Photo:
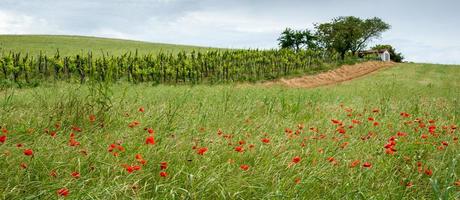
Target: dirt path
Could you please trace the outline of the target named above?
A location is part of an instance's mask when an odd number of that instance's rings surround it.
[[[370,62],[366,62],[353,65],[345,65],[333,70],[319,74],[300,77],[296,78],[288,79],[282,79],[270,82],[264,83],[265,86],[279,85],[283,85],[288,87],[303,88],[312,88],[321,86],[334,84],[350,80],[366,75],[375,71],[381,69],[394,66],[396,64],[392,62],[368,61]]]

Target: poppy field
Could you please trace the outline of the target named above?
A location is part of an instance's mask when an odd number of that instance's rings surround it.
[[[425,64],[399,64],[394,67],[379,71],[370,75],[340,84],[310,89],[295,89],[286,87],[243,84],[182,86],[118,83],[111,84],[99,83],[76,84],[64,82],[43,84],[35,88],[3,88],[0,92],[0,199],[460,199],[460,193],[460,126],[460,67]]]

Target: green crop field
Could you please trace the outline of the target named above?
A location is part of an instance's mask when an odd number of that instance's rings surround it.
[[[278,86],[245,85],[233,84],[214,86],[199,85],[191,86],[175,86],[142,84],[89,82],[81,85],[62,81],[45,83],[33,88],[3,88],[0,92],[0,124],[2,132],[0,139],[0,199],[54,199],[64,195],[68,199],[460,199],[460,147],[458,142],[460,117],[460,67],[425,64],[399,64],[394,67],[357,79],[336,85],[311,89],[295,89]]]
[[[217,48],[211,48],[181,45],[155,43],[127,40],[91,37],[79,36],[40,35],[0,35],[0,51],[7,52],[9,51],[20,52],[24,54],[28,53],[31,55],[36,56],[41,52],[50,56],[54,55],[58,49],[62,56],[71,56],[77,54],[85,54],[89,51],[93,52],[94,56],[99,56],[108,53],[111,55],[120,55],[127,52],[134,52],[138,50],[139,54],[143,54],[163,52],[172,52],[174,53],[182,51],[204,51]]]

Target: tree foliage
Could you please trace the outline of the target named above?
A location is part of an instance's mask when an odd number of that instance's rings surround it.
[[[354,56],[359,51],[365,48],[368,42],[375,38],[380,37],[382,33],[390,28],[390,26],[379,18],[376,17],[364,20],[353,16],[349,16],[347,17],[339,17],[334,19],[330,22],[315,25],[317,39],[323,48],[329,51],[335,51],[339,53],[342,59],[344,58],[346,53],[351,52]]]
[[[374,50],[381,50],[386,49],[390,53],[390,57],[392,61],[397,62],[402,62],[404,58],[404,57],[401,52],[396,52],[395,48],[390,45],[377,45],[371,48]]]
[[[299,52],[300,50],[305,48],[310,49],[314,49],[316,45],[315,44],[315,37],[313,33],[309,30],[308,29],[304,30],[294,30],[290,28],[286,28],[281,34],[281,35],[278,39],[280,48],[285,49],[290,49],[296,51],[294,52]]]

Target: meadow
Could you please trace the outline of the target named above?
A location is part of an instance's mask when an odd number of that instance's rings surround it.
[[[85,54],[90,51],[94,53],[94,57],[99,57],[107,53],[114,55],[121,55],[127,52],[133,52],[138,51],[140,55],[151,53],[168,52],[175,53],[183,51],[189,52],[192,51],[201,51],[216,50],[219,48],[202,47],[187,45],[181,45],[157,43],[152,43],[140,41],[117,39],[80,36],[58,35],[0,35],[0,51],[8,52],[10,51],[19,52],[23,54],[29,54],[35,56],[41,54],[40,53],[53,56],[58,49],[62,57],[63,56],[71,56],[77,54]]]
[[[357,79],[336,85],[309,89],[297,89],[256,84],[197,85],[187,86],[116,83],[89,82],[81,85],[63,81],[44,83],[34,88],[3,88],[0,92],[0,125],[2,131],[0,141],[0,199],[7,199],[289,199],[460,199],[460,148],[458,143],[460,119],[460,67],[428,64],[399,64],[394,67]]]

